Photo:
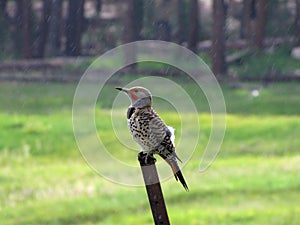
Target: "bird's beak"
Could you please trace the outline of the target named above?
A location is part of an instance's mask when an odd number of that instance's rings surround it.
[[[120,91],[124,91],[122,92],[128,93],[129,91],[129,89],[125,88],[117,87],[115,89],[119,90]]]

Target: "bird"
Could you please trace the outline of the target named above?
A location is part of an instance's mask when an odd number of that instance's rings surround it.
[[[141,148],[141,152],[145,154],[145,163],[148,164],[149,157],[156,161],[153,155],[156,154],[163,158],[170,166],[177,182],[178,179],[187,192],[189,189],[181,171],[178,165],[177,160],[182,162],[178,157],[175,151],[175,145],[174,141],[175,137],[173,128],[166,125],[152,107],[152,96],[149,90],[143,87],[136,86],[138,87],[125,88],[123,87],[116,87],[116,89],[123,92],[127,94],[127,95],[131,101],[131,105],[129,107],[127,111],[128,126],[133,140],[139,144]]]

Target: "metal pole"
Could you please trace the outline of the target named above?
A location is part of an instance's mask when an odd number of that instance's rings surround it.
[[[145,156],[147,155],[141,152],[138,155],[138,160],[139,160],[146,188],[151,209],[155,225],[170,225],[165,203],[164,200],[160,183],[155,164],[155,160],[154,159],[149,157],[147,160],[147,165],[145,162]]]

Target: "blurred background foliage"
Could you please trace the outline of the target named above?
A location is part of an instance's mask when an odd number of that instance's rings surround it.
[[[293,60],[291,54],[293,48],[299,44],[300,17],[299,0],[224,0],[220,1],[188,0],[150,0],[146,1],[90,0],[1,0],[0,5],[0,59],[3,63],[18,59],[51,59],[59,57],[62,65],[71,64],[64,61],[66,57],[81,56],[79,69],[86,68],[92,58],[123,43],[147,39],[171,41],[187,47],[204,58],[218,77],[225,75],[232,76],[246,76],[266,77],[274,74],[287,76],[291,78],[298,74],[299,66],[294,62],[292,67],[286,64],[273,67],[263,60],[251,60],[259,55],[268,54],[267,58],[277,61],[282,59]],[[247,68],[253,68],[253,64],[258,64],[259,70],[249,73]]]

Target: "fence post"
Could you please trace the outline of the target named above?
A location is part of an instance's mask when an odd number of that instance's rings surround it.
[[[170,225],[170,224],[162,192],[158,175],[155,164],[155,160],[154,159],[149,157],[147,160],[147,165],[145,162],[145,156],[147,155],[141,152],[138,155],[138,159],[140,163],[141,168],[145,184],[152,213],[155,225]]]

